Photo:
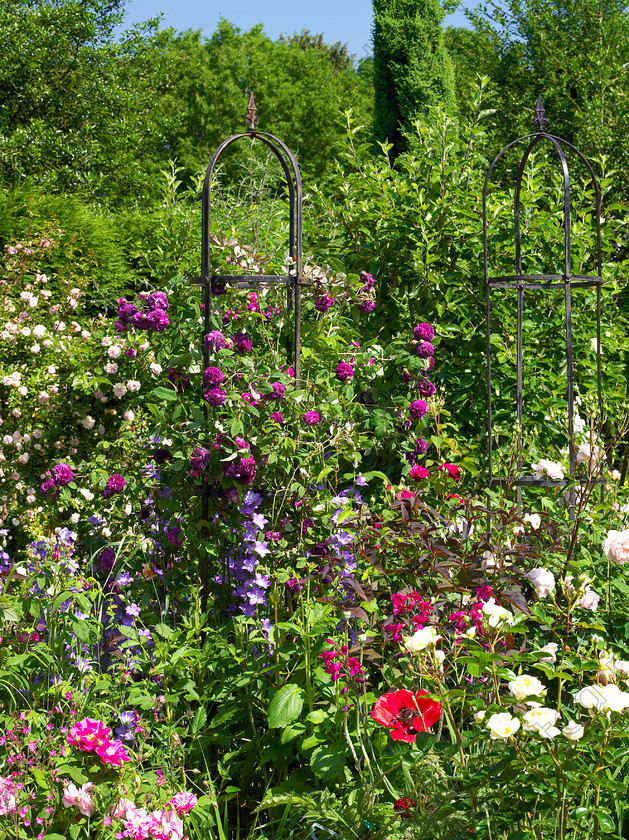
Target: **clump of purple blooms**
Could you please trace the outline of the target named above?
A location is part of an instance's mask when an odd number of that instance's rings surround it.
[[[361,271],[360,275],[363,285],[358,290],[358,298],[357,303],[360,310],[366,313],[372,312],[375,308],[375,281],[372,275],[365,271]]]
[[[101,493],[103,498],[107,499],[116,494],[122,492],[126,484],[126,482],[123,476],[118,474],[111,475]]]
[[[348,380],[352,378],[354,374],[354,370],[352,366],[345,362],[340,362],[337,366],[335,370],[336,376],[338,380],[343,382]]]
[[[166,311],[169,307],[169,301],[165,292],[157,291],[147,295],[142,292],[137,295],[140,306],[145,305],[146,309],[142,309],[123,298],[118,299],[117,320],[113,323],[117,330],[125,333],[131,327],[141,330],[152,330],[158,332],[164,331],[169,324],[169,318]]]
[[[48,476],[41,485],[40,489],[42,494],[47,497],[52,499],[58,496],[61,487],[65,486],[74,480],[75,476],[74,472],[68,464],[61,463],[54,466],[51,472],[47,471],[46,475]]]
[[[314,306],[316,310],[322,313],[326,312],[334,305],[335,301],[334,297],[328,293],[326,293],[315,296],[314,302]]]
[[[306,425],[311,426],[318,425],[320,422],[320,414],[316,410],[306,411],[303,418]]]
[[[270,417],[273,422],[278,424],[280,425],[284,425],[284,420],[283,415],[280,411],[275,411],[271,413]]]
[[[246,485],[250,484],[255,480],[256,474],[256,464],[254,456],[250,456],[249,458],[239,457],[231,461],[224,462],[223,467],[223,472],[225,476],[231,478],[238,483],[242,485]]]
[[[282,383],[278,382],[274,382],[271,387],[271,393],[265,395],[265,398],[271,400],[279,400],[283,398],[285,393],[285,387]]]

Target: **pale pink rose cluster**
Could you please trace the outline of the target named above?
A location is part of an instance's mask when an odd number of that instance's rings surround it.
[[[629,530],[620,531],[610,530],[602,545],[605,555],[609,562],[613,562],[619,565],[629,562]]]
[[[593,611],[597,610],[601,596],[593,590],[590,585],[592,579],[587,576],[581,576],[578,580],[581,589],[581,593],[576,606]],[[575,591],[575,587],[572,582],[574,578],[570,575],[565,577],[564,588],[566,594],[570,595]]]
[[[532,584],[535,588],[538,598],[546,598],[553,590],[555,586],[555,579],[553,573],[546,569],[541,567],[529,571],[525,576]]]
[[[85,718],[71,728],[67,738],[68,743],[78,747],[81,751],[95,752],[104,763],[119,767],[122,763],[131,760],[120,740],[110,741],[112,730],[99,720]]]
[[[137,808],[131,799],[121,799],[112,811],[112,816],[122,821],[124,829],[118,836],[132,838],[136,840],[147,840],[151,838],[155,840],[182,840],[184,828],[181,818],[191,811],[196,806],[198,799],[193,793],[179,792],[167,803],[173,809],[165,810],[157,810],[150,812],[143,808]]]
[[[95,805],[92,792],[94,784],[89,782],[84,784],[78,789],[74,783],[69,783],[64,789],[62,802],[65,808],[69,807],[76,806],[83,815],[90,817],[94,811]]]

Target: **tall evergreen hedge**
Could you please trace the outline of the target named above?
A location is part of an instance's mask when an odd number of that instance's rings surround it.
[[[444,42],[441,24],[443,13],[439,0],[373,0],[374,16],[374,88],[375,102],[374,133],[377,140],[393,143],[393,156],[404,150],[403,133],[419,115],[432,105],[439,104],[447,106],[454,104],[454,73]]]

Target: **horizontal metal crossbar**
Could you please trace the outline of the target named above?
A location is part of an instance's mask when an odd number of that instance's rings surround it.
[[[517,478],[501,477],[492,477],[489,483],[504,486],[520,486],[543,487],[551,486],[564,487],[574,484],[588,485],[597,484],[605,484],[605,479],[580,479],[576,478],[558,479],[536,479],[532,476],[522,476]]]
[[[564,289],[567,283],[572,287],[587,287],[602,286],[604,282],[601,276],[575,275],[570,276],[557,274],[524,274],[522,275],[513,275],[499,276],[486,278],[486,284],[491,288],[540,289],[547,289],[551,288]]]
[[[298,278],[291,275],[214,275],[207,277],[195,277],[189,278],[189,284],[197,286],[202,286],[207,285],[213,282],[225,283],[229,283],[240,288],[244,288],[264,284],[278,284],[308,286],[312,285],[311,281],[304,278]]]

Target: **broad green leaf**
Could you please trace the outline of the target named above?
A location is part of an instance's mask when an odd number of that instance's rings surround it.
[[[299,716],[303,708],[305,694],[302,688],[293,684],[286,684],[279,689],[274,696],[269,705],[268,712],[269,726],[272,728],[278,728],[287,726]]]

